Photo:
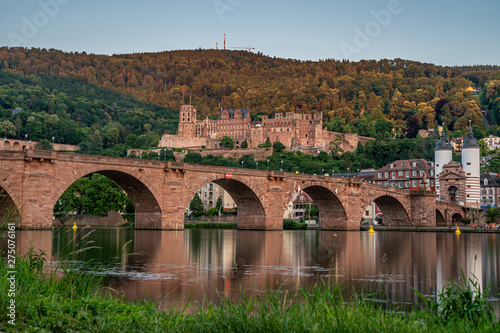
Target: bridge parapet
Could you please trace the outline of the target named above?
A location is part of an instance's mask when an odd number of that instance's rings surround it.
[[[34,159],[40,160],[41,163],[45,160],[47,160],[53,163],[58,159],[57,152],[55,151],[51,151],[32,149],[27,149],[25,152],[25,160],[29,162],[30,162]]]

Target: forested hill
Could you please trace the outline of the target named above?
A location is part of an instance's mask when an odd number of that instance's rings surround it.
[[[445,67],[399,59],[391,60],[353,62],[329,60],[315,62],[273,58],[245,51],[193,50],[107,56],[82,53],[67,53],[56,50],[13,48],[0,48],[0,69],[26,75],[58,77],[67,77],[83,82],[114,89],[142,100],[176,110],[191,99],[202,115],[215,116],[220,108],[248,107],[254,115],[282,111],[315,112],[322,111],[332,119],[339,114],[348,123],[363,110],[368,113],[375,110],[387,114],[390,120],[404,120],[408,109],[415,108],[422,102],[428,103],[437,98],[453,98],[456,92],[462,91],[470,85],[483,85],[489,78],[490,73],[500,70],[499,66]]]
[[[0,137],[23,138],[27,133],[32,141],[50,140],[53,135],[56,142],[81,145],[84,152],[109,155],[124,156],[127,148],[149,147],[157,144],[161,133],[173,133],[177,130],[178,114],[163,107],[141,101],[125,94],[68,78],[60,78],[48,76],[28,76],[0,71]],[[13,114],[9,109],[22,108],[24,112]]]
[[[390,123],[400,136],[415,137],[419,128],[430,129],[441,123],[457,135],[465,132],[469,119],[486,135],[480,112],[481,103],[494,111],[492,123],[496,125],[498,117],[500,86],[496,72],[500,71],[499,66],[445,67],[401,59],[357,62],[329,60],[319,61],[302,61],[269,57],[245,51],[193,50],[107,56],[82,53],[68,53],[56,50],[13,48],[2,47],[0,53],[0,122],[11,129],[0,127],[0,134],[18,137],[30,132],[33,141],[54,136],[58,142],[81,144],[85,152],[101,153],[102,149],[115,149],[107,154],[117,154],[118,147],[146,147],[154,143],[163,133],[175,133],[177,126],[177,112],[182,104],[192,101],[202,117],[216,116],[221,108],[249,108],[253,119],[258,120],[261,115],[287,111],[303,113],[323,112],[325,125],[328,129],[340,132],[355,132],[364,136],[376,136],[375,123],[382,120]],[[7,109],[22,107],[26,112],[13,116]],[[477,86],[483,93],[475,96],[469,86]],[[15,125],[14,131],[5,120]]]

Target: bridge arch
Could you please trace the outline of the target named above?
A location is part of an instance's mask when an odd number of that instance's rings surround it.
[[[186,196],[186,200],[182,207],[187,207],[192,199],[200,188],[208,183],[212,182],[220,186],[231,195],[238,208],[238,215],[237,219],[238,223],[238,229],[259,228],[266,229],[266,210],[259,197],[259,193],[241,180],[235,179],[216,177],[203,183],[197,183]]]
[[[411,220],[407,210],[401,200],[394,196],[389,195],[385,194],[378,197],[372,200],[380,209],[384,217],[384,224],[388,226],[407,226],[411,225]]]
[[[332,229],[347,229],[347,217],[346,212],[342,203],[334,192],[325,187],[316,185],[311,185],[303,189],[311,198],[318,208],[320,216],[320,228],[325,230]]]
[[[446,226],[446,221],[443,215],[439,209],[436,209],[436,226]]]
[[[54,206],[64,192],[77,180],[83,177],[96,173],[100,174],[112,180],[118,184],[131,200],[135,207],[135,228],[147,228],[162,229],[162,211],[159,203],[155,195],[151,190],[151,187],[147,185],[136,176],[126,171],[105,169],[101,170],[98,169],[93,171],[84,171],[75,175],[65,182],[58,182],[59,186],[55,189],[54,201],[52,207]]]
[[[6,188],[4,188],[0,183],[0,226],[4,226],[8,223],[18,223],[21,217],[19,212],[19,208],[15,201],[9,193]]]

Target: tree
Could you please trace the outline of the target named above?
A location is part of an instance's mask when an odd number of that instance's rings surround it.
[[[480,148],[480,156],[488,156],[489,151],[488,146],[485,140],[484,139],[480,139],[479,141],[478,139],[478,144]]]
[[[191,211],[191,215],[195,217],[199,217],[203,215],[204,213],[204,208],[203,203],[201,199],[198,194],[197,192],[190,203],[189,208]]]
[[[270,139],[271,138],[267,137],[265,143],[259,145],[258,148],[270,148],[272,145],[270,141]]]
[[[218,197],[218,199],[217,199],[215,208],[219,211],[220,207],[223,205],[222,198],[223,197]]]
[[[342,140],[342,135],[338,134],[337,133],[334,137],[334,140],[330,141],[329,145],[329,149],[332,157],[336,158],[334,159],[339,159],[342,154],[344,153],[344,149],[342,148],[342,144],[343,138]]]
[[[277,141],[273,144],[273,148],[274,152],[281,152],[285,150],[286,149],[285,144],[284,146],[281,142]]]
[[[406,126],[406,136],[409,138],[415,138],[417,135],[421,124],[419,119],[415,116],[411,116],[407,119]]]
[[[247,140],[244,140],[241,144],[240,146],[242,149],[246,149],[248,148],[248,144]]]
[[[500,216],[500,208],[498,207],[491,207],[491,206],[486,208],[485,216],[486,218],[486,223],[497,223]]]
[[[7,120],[0,122],[0,135],[1,137],[10,136],[15,136],[16,134],[16,128],[13,123]]]
[[[377,139],[378,138],[390,138],[392,135],[392,131],[394,127],[393,123],[387,120],[383,119],[378,119],[375,123],[374,127]]]
[[[232,148],[234,147],[234,143],[232,139],[231,138],[227,136],[223,136],[221,143],[223,148]]]
[[[112,180],[104,176],[97,174],[93,174],[89,177],[80,178],[74,183],[61,195],[54,208],[54,214],[61,216],[68,213],[87,214],[102,216],[106,216],[110,210],[121,212],[125,212],[126,207],[129,200],[124,191]]]
[[[52,150],[52,144],[49,140],[45,139],[41,139],[43,140],[38,141],[34,147],[35,149],[40,150]]]

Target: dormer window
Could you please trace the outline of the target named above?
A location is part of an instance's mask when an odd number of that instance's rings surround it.
[[[487,186],[488,184],[488,179],[485,178],[484,181],[484,185]]]

